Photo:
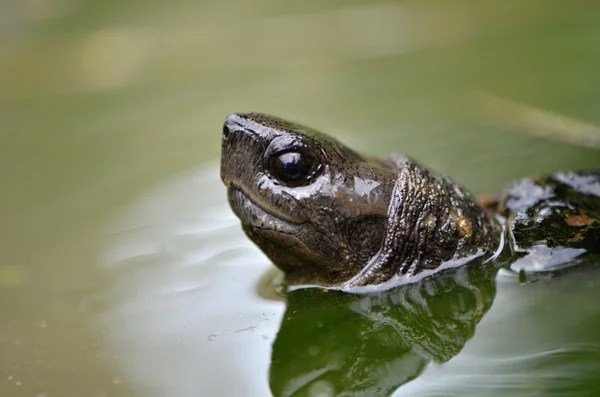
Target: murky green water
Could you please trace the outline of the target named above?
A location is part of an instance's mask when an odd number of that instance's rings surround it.
[[[218,175],[221,122],[229,112],[257,110],[301,121],[334,135],[363,152],[382,156],[393,150],[403,152],[463,183],[477,193],[493,192],[512,179],[531,174],[600,166],[600,111],[600,5],[590,1],[435,1],[389,2],[345,1],[286,3],[271,1],[190,2],[27,0],[0,5],[0,396],[268,396],[271,388],[279,395],[336,395],[349,388],[369,397],[375,390],[397,390],[395,396],[549,396],[594,396],[600,394],[600,322],[598,270],[583,269],[555,279],[522,285],[510,274],[449,274],[445,293],[434,282],[371,298],[330,296],[314,290],[292,292],[287,305],[268,288],[272,266],[244,236],[229,209]]]

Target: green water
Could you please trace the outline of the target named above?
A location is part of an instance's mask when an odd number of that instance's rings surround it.
[[[396,396],[594,396],[599,394],[600,347],[597,270],[583,269],[555,279],[522,285],[510,274],[461,276],[465,283],[444,293],[423,294],[420,286],[374,298],[331,297],[314,290],[291,293],[288,305],[269,288],[272,266],[242,233],[227,205],[218,174],[221,122],[228,113],[257,110],[300,121],[334,135],[362,152],[381,156],[399,150],[461,182],[477,193],[495,192],[511,179],[563,169],[599,167],[600,79],[600,5],[592,1],[413,1],[409,2],[341,1],[276,2],[272,1],[128,1],[26,0],[0,3],[0,396],[267,396],[271,393],[330,396],[345,390],[396,390]]]

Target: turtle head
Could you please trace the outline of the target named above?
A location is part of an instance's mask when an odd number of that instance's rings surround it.
[[[227,187],[229,203],[242,224],[243,230],[285,274],[290,282],[336,286],[358,273],[380,248],[386,231],[387,211],[397,175],[380,161],[367,159],[336,140],[307,127],[264,114],[249,113],[228,115],[223,127],[221,169],[221,178]]]

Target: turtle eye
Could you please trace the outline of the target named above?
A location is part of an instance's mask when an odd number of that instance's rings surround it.
[[[306,183],[315,172],[317,168],[317,162],[315,158],[307,154],[295,151],[286,152],[278,154],[272,157],[270,163],[270,171],[273,176],[283,183],[297,186]]]

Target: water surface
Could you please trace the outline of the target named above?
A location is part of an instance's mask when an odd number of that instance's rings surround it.
[[[600,166],[597,144],[600,96],[599,9],[593,2],[526,1],[493,3],[464,1],[318,2],[287,4],[265,0],[252,2],[112,2],[57,0],[42,2],[30,0],[0,5],[0,295],[0,396],[269,396],[269,372],[277,375],[270,385],[280,391],[311,368],[301,359],[293,371],[280,371],[272,359],[276,339],[286,340],[286,311],[300,306],[306,333],[319,324],[305,297],[290,297],[290,306],[268,289],[272,266],[245,237],[228,208],[218,174],[221,122],[229,112],[257,110],[301,121],[332,134],[361,151],[382,156],[395,149],[453,177],[477,193],[495,192],[512,179],[532,174]],[[431,318],[421,314],[412,324],[452,325],[447,313],[470,314],[454,319],[466,329],[456,344],[418,343],[393,332],[376,334],[391,348],[387,362],[407,362],[393,367],[382,360],[370,384],[390,379],[376,374],[394,374],[386,388],[402,384],[395,395],[545,395],[596,395],[598,391],[598,275],[593,267],[558,278],[525,284],[505,272],[482,282],[494,297],[483,306],[473,305],[465,291],[441,300]],[[340,352],[356,343],[356,329],[331,327],[333,334],[316,334],[349,341]],[[331,378],[301,391],[331,395],[342,384]],[[318,296],[312,297],[325,311],[354,305]],[[380,323],[354,311],[338,310],[339,315],[358,316],[366,330]],[[307,354],[322,354],[304,338]],[[376,357],[354,369],[375,368]],[[376,348],[355,357],[373,357]]]

